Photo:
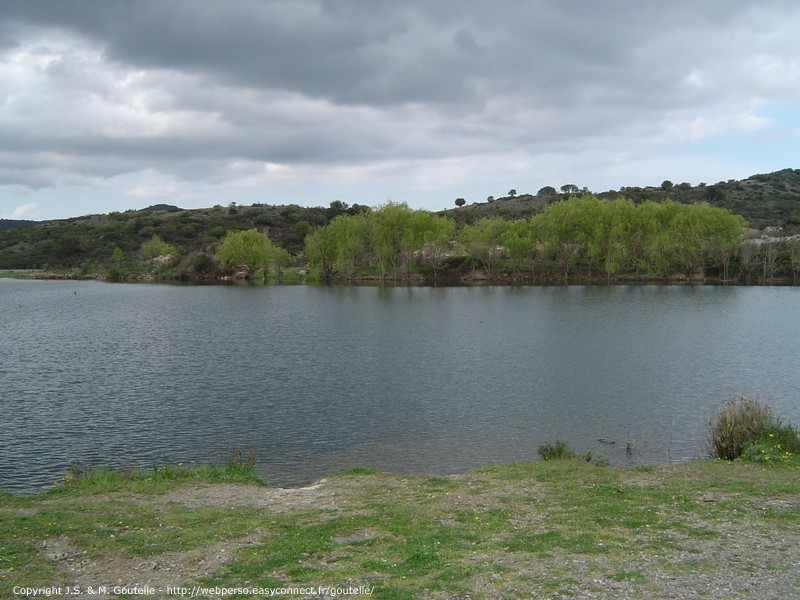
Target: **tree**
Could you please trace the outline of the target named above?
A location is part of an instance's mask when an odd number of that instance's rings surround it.
[[[466,200],[464,198],[460,197],[455,200],[455,204],[457,207],[461,207],[465,205],[466,204]]]
[[[703,253],[711,258],[718,270],[723,281],[728,280],[730,263],[736,248],[742,241],[746,224],[743,217],[734,214],[725,209],[710,206],[706,203],[699,203],[690,207],[695,212],[700,223],[698,232],[701,238],[701,246]]]
[[[533,234],[533,230],[529,221],[522,219],[509,222],[500,236],[500,240],[508,255],[511,260],[513,272],[516,277],[521,269],[524,259],[532,255],[535,249],[535,242]]]
[[[557,192],[555,188],[551,186],[544,186],[537,192],[537,196],[544,196],[548,197],[557,195]]]
[[[142,253],[146,259],[152,259],[161,256],[177,255],[177,251],[175,247],[164,242],[160,236],[154,234],[151,239],[143,243],[141,249]]]
[[[508,195],[510,197],[515,197],[517,193],[516,189],[511,188],[513,189],[509,190]]]
[[[266,269],[269,263],[275,258],[275,248],[267,236],[254,229],[243,231],[228,231],[217,250],[216,255],[222,263],[231,268],[238,268],[243,270],[247,279],[251,279],[258,270]]]
[[[654,245],[654,241],[659,229],[659,220],[660,204],[648,200],[637,206],[630,215],[629,230],[626,242],[626,252],[630,265],[635,269],[635,281],[639,281],[641,270],[648,270],[649,266],[647,259],[648,253]]]
[[[319,271],[323,282],[328,283],[334,273],[336,256],[337,249],[332,235],[327,227],[315,229],[305,237],[305,254],[308,259],[311,266]]]
[[[540,213],[531,219],[532,225],[539,234],[544,251],[555,258],[560,266],[566,283],[580,249],[579,220],[577,216],[577,205],[572,202],[558,202],[549,205]]]
[[[355,279],[358,268],[366,256],[368,247],[368,225],[366,217],[362,214],[353,216],[343,214],[334,218],[327,227],[326,235],[330,236],[330,242],[333,248],[333,259],[336,266],[345,269],[351,280]]]
[[[607,281],[626,264],[629,259],[629,241],[636,236],[636,208],[631,201],[623,198],[618,199],[608,203],[604,206],[603,231],[600,247],[602,251],[602,265],[606,275]]]
[[[433,223],[436,218],[427,211],[423,210],[417,210],[410,213],[404,221],[404,226],[401,232],[400,239],[400,246],[402,261],[405,267],[405,277],[410,280],[410,272],[411,264],[422,258],[423,251],[426,241],[426,233],[433,227]]]
[[[668,191],[672,189],[674,184],[669,180],[664,180],[661,184],[661,189],[665,191]]]
[[[340,200],[335,200],[330,202],[329,206],[326,210],[326,215],[329,220],[331,220],[338,216],[347,212],[348,210],[348,205]]]
[[[412,212],[405,203],[390,202],[369,213],[369,229],[370,247],[373,255],[377,261],[381,271],[382,279],[386,278],[387,269],[391,267],[393,278],[397,278],[398,267],[405,249],[404,232],[410,223]]]
[[[467,248],[468,253],[482,264],[490,280],[494,280],[496,263],[502,252],[501,238],[506,226],[506,221],[497,217],[486,217],[479,220],[473,225],[466,226],[462,231],[462,238]]]
[[[796,285],[798,282],[798,276],[800,276],[800,239],[794,238],[787,242],[791,268],[792,270],[793,281]]]
[[[434,274],[434,279],[437,279],[439,270],[447,258],[451,249],[451,242],[455,235],[455,223],[452,218],[444,217],[439,217],[431,215],[431,219],[428,223],[424,233],[424,245],[422,251],[423,256],[431,267]]]
[[[739,245],[736,250],[739,263],[740,274],[740,278],[743,278],[746,284],[751,284],[753,274],[758,265],[757,261],[758,257],[758,240],[752,239],[745,239]]]
[[[565,184],[560,187],[561,192],[568,195],[571,194],[578,193],[579,189],[577,185],[573,184]]]
[[[491,195],[487,197],[487,202],[489,203],[493,203],[495,200],[494,196]]]
[[[355,203],[347,209],[347,213],[351,215],[355,215],[363,213],[370,212],[371,210],[370,206],[366,205],[362,205]]]

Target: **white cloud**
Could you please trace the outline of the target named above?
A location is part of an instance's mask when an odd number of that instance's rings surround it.
[[[36,217],[38,210],[38,205],[35,203],[27,203],[16,207],[12,212],[5,216],[6,219],[19,220],[32,219]]]

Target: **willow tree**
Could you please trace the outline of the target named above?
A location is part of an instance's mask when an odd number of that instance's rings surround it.
[[[337,250],[333,235],[328,227],[323,227],[312,230],[305,238],[305,254],[311,267],[317,270],[325,283],[329,282],[335,270],[335,266],[337,258]]]
[[[563,201],[549,205],[542,212],[531,219],[532,224],[539,233],[544,251],[558,262],[566,283],[581,249],[580,240],[580,229],[577,204],[569,201]]]
[[[659,204],[648,200],[637,206],[629,215],[628,233],[626,239],[626,253],[630,267],[634,269],[635,278],[638,282],[642,270],[649,272],[651,268],[648,258],[660,228],[659,213]]]
[[[481,263],[490,280],[494,280],[497,262],[502,253],[501,239],[506,226],[506,221],[496,217],[484,217],[472,225],[465,226],[461,233],[462,239],[469,255]]]
[[[350,279],[354,281],[358,270],[365,260],[368,250],[368,234],[369,228],[366,216],[362,213],[357,215],[341,215],[334,218],[326,228],[326,233],[332,246],[332,257],[335,265],[347,272]]]
[[[255,273],[260,270],[266,270],[269,264],[278,259],[282,259],[285,251],[274,246],[266,234],[259,232],[256,228],[244,231],[230,231],[226,234],[217,250],[216,255],[223,264],[229,267],[241,269],[245,273],[246,279],[252,279]]]
[[[413,220],[413,226],[419,230],[417,234],[422,243],[420,250],[420,255],[432,269],[435,279],[437,279],[439,271],[448,257],[451,250],[451,243],[455,236],[455,222],[451,218],[434,215],[423,211],[417,211]]]
[[[500,236],[500,241],[511,261],[512,268],[515,278],[522,269],[525,259],[530,259],[533,264],[533,254],[536,248],[536,242],[530,221],[523,219],[519,219],[507,223],[507,224]],[[535,267],[533,267],[532,272],[535,278]]]
[[[746,222],[742,216],[734,214],[723,208],[713,207],[706,203],[701,203],[693,206],[701,222],[700,231],[702,251],[711,259],[717,268],[723,281],[728,280],[731,260],[737,247],[743,241]]]
[[[636,236],[637,221],[635,217],[636,208],[631,201],[623,198],[619,198],[613,201],[606,202],[603,207],[595,236],[596,247],[599,251],[600,261],[608,281],[625,266],[630,257],[628,240]]]
[[[403,236],[410,223],[412,212],[405,203],[398,203],[390,202],[372,211],[368,216],[369,228],[369,242],[372,253],[376,260],[381,271],[381,276],[385,280],[387,271],[390,267],[393,277],[397,279],[398,267],[402,259],[403,246]]]

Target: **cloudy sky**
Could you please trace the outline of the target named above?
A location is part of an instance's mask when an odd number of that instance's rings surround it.
[[[800,3],[795,0],[403,0],[0,0],[0,218],[48,219],[139,208],[162,202],[189,208],[233,203],[327,205],[333,200],[376,206],[390,199],[433,210],[451,206],[459,195],[471,202],[511,190],[535,193],[541,186],[573,183],[597,192],[629,185],[658,185],[664,180],[712,183],[800,165]]]

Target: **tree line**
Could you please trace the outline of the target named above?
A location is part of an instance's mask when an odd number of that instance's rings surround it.
[[[203,278],[236,275],[248,279],[282,274],[285,267],[310,268],[324,281],[370,278],[386,280],[439,279],[465,276],[474,278],[476,272],[484,272],[487,279],[537,282],[630,279],[667,279],[678,275],[688,279],[709,275],[727,282],[737,278],[746,283],[771,281],[775,274],[800,278],[800,237],[780,244],[745,238],[745,220],[740,216],[705,203],[685,204],[672,201],[635,203],[623,197],[610,201],[587,194],[551,203],[540,213],[528,218],[510,219],[486,217],[461,225],[450,216],[411,209],[404,203],[388,203],[373,209],[361,206],[357,212],[341,212],[325,225],[309,229],[303,251],[292,255],[265,232],[254,228],[240,231],[229,230],[214,247],[213,255],[203,252],[192,254],[186,268],[191,276]],[[139,254],[167,273],[180,257],[174,247],[155,235],[141,246]],[[117,247],[114,262],[121,265],[124,257]]]
[[[622,274],[634,277],[665,278],[678,273],[691,278],[703,268],[713,268],[724,281],[731,277],[731,269],[743,240],[745,223],[742,217],[704,203],[687,205],[671,201],[634,203],[624,198],[608,201],[587,195],[552,203],[538,214],[526,219],[505,220],[497,217],[487,217],[459,228],[451,217],[408,208],[404,203],[390,203],[360,214],[338,216],[326,226],[315,229],[306,237],[305,257],[324,281],[337,277],[354,280],[362,276],[398,279],[409,278],[414,274],[436,278],[466,265],[481,268],[492,281],[502,274],[516,279],[549,280],[556,278],[569,281],[572,276],[612,279]]]
[[[183,211],[157,216],[102,215],[67,223],[71,237],[54,235],[64,226],[47,224],[30,229],[30,236],[49,233],[60,251],[52,257],[84,256],[81,271],[73,270],[74,276],[93,275],[101,268],[107,278],[121,280],[146,278],[215,280],[226,276],[250,278],[304,276],[309,269],[322,280],[397,279],[443,280],[484,278],[493,281],[573,281],[666,279],[679,275],[689,278],[704,277],[748,283],[770,283],[775,277],[800,281],[800,236],[768,239],[766,230],[756,239],[742,217],[704,203],[637,201],[621,197],[610,200],[587,194],[550,201],[532,216],[492,215],[462,221],[460,209],[437,214],[393,202],[374,208],[333,203],[311,222],[302,219],[290,227],[273,227],[261,217],[270,215],[263,207],[210,209],[198,214]],[[188,245],[182,230],[199,226],[195,221],[209,216],[233,220],[227,228],[221,222]],[[128,236],[118,232],[117,225],[149,224]],[[273,210],[275,219],[290,211],[300,210],[291,206]],[[93,256],[83,250],[92,240]],[[256,211],[257,223],[245,217]],[[90,226],[100,231],[90,236]]]

